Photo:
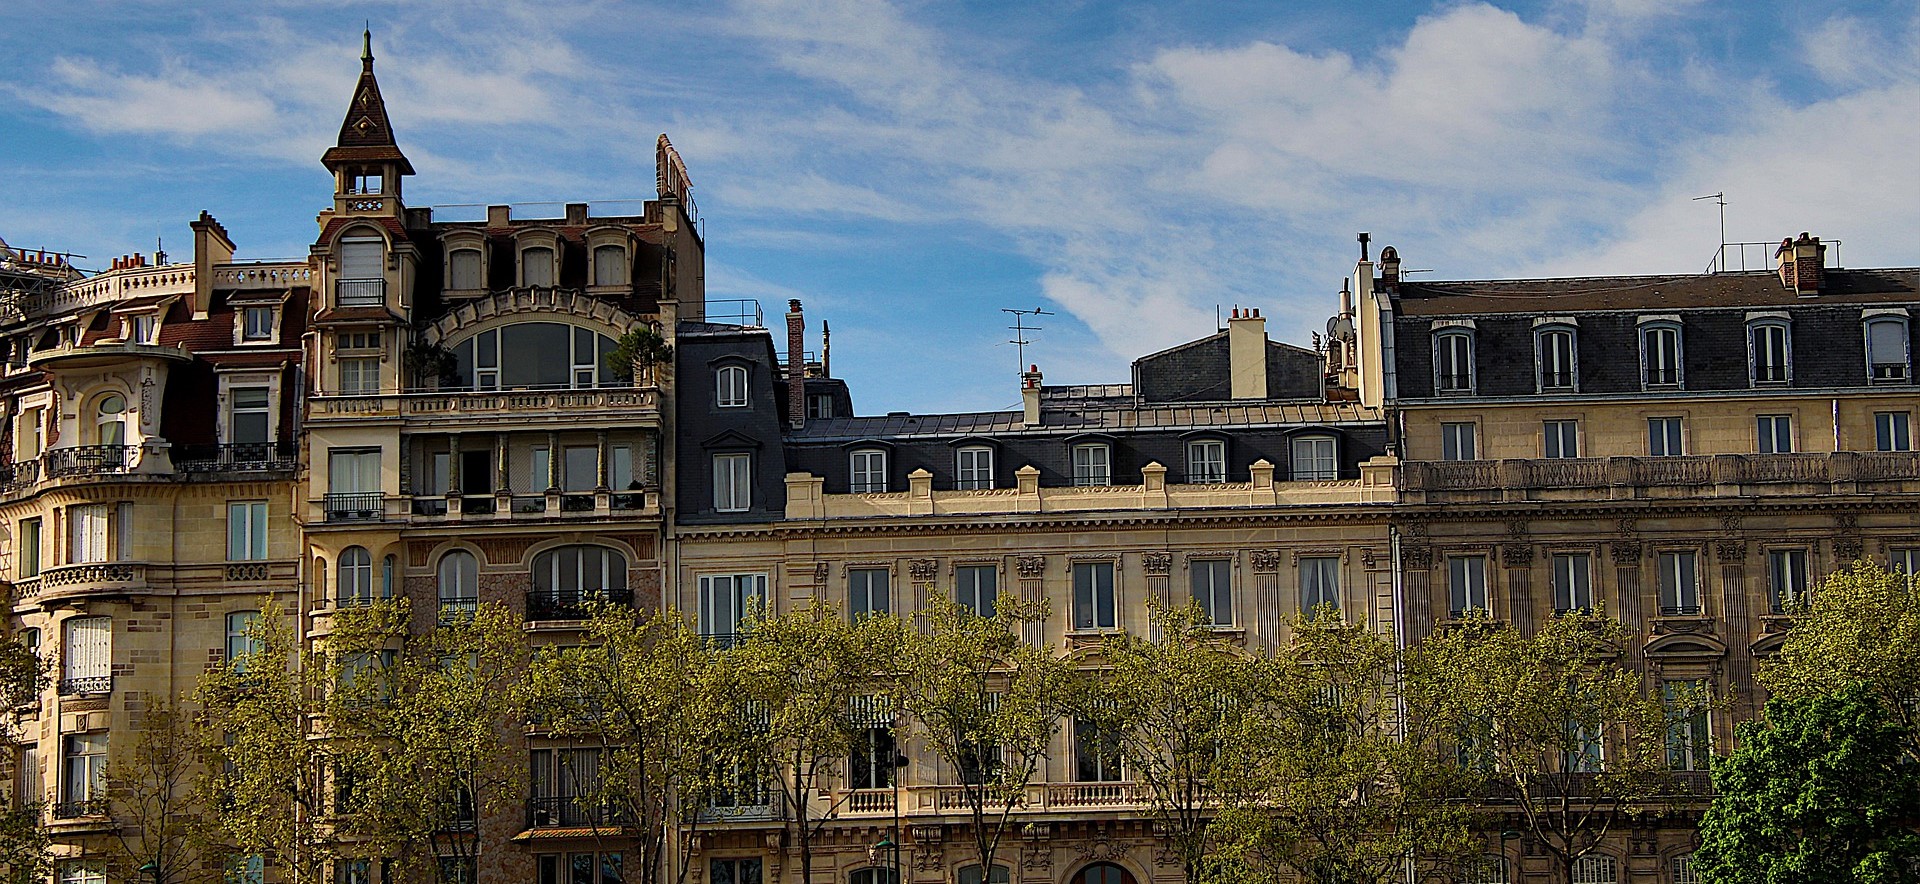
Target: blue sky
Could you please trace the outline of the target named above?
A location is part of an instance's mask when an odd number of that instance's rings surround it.
[[[0,237],[17,246],[74,250],[95,267],[164,236],[176,255],[188,249],[187,221],[205,208],[232,230],[245,259],[304,255],[331,187],[317,159],[336,131],[358,69],[359,27],[371,20],[380,78],[401,144],[420,173],[406,185],[410,205],[607,200],[651,195],[653,137],[666,131],[686,157],[707,229],[710,298],[758,298],[773,315],[793,296],[834,327],[834,363],[862,413],[1015,408],[1017,363],[1001,307],[1055,310],[1028,351],[1052,383],[1124,382],[1132,357],[1212,332],[1216,307],[1260,306],[1275,337],[1303,344],[1331,313],[1362,229],[1434,279],[1701,271],[1719,240],[1714,207],[1691,197],[1725,190],[1730,241],[1773,241],[1804,230],[1839,241],[1848,266],[1920,266],[1920,3],[1717,3],[1682,0],[1572,0],[1538,3],[1185,2],[744,0],[696,4],[601,2],[118,2],[15,0],[0,35]]]

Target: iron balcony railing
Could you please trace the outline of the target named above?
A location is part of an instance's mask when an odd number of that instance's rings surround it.
[[[381,307],[385,305],[386,281],[383,277],[373,279],[341,279],[336,282],[336,306],[341,307]]]
[[[585,619],[591,616],[592,609],[598,604],[610,604],[630,607],[632,603],[632,592],[627,589],[606,589],[600,590],[555,591],[551,590],[530,592],[527,596],[527,620],[570,620]]]
[[[624,815],[611,806],[604,804],[594,805],[589,798],[574,796],[538,796],[527,799],[527,828],[536,828],[604,826],[613,827],[624,824]]]
[[[216,473],[282,471],[296,470],[299,465],[299,448],[297,442],[291,440],[179,446],[173,459],[177,471],[183,473]]]
[[[361,521],[380,521],[384,515],[384,498],[382,492],[362,492],[360,493],[339,493],[326,495],[324,502],[325,519],[330,522]]]
[[[127,473],[136,460],[138,446],[116,445],[88,445],[51,449],[44,454],[44,471],[47,478]]]
[[[105,816],[108,811],[106,800],[97,798],[58,802],[51,805],[50,814],[54,820],[68,820],[96,816]]]

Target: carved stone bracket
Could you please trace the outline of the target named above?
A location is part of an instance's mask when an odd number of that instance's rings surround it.
[[[1360,553],[1362,563],[1364,568],[1371,569],[1376,567],[1377,559],[1376,551],[1370,548],[1363,548]]]
[[[1038,578],[1044,574],[1046,563],[1046,557],[1034,555],[1035,556],[1019,556],[1015,558],[1016,573],[1023,578]]]
[[[1149,575],[1163,576],[1169,574],[1172,558],[1171,554],[1164,552],[1149,552],[1142,555],[1141,559],[1144,572]]]
[[[1503,564],[1508,568],[1529,566],[1532,562],[1534,557],[1534,549],[1532,545],[1525,543],[1508,543],[1501,546],[1501,555]]]
[[[1278,551],[1270,550],[1254,550],[1249,553],[1249,562],[1253,571],[1257,573],[1274,573],[1278,571],[1283,560],[1283,556]]]

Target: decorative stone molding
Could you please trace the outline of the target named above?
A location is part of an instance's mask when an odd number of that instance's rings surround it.
[[[1500,546],[1503,565],[1510,568],[1531,566],[1534,556],[1534,548],[1528,543],[1508,543]]]
[[[1635,566],[1641,562],[1643,546],[1639,541],[1616,541],[1610,544],[1610,550],[1612,558],[1616,566]]]
[[[1021,578],[1038,578],[1044,574],[1046,563],[1045,556],[1018,556],[1015,560],[1016,571]]]
[[[1861,557],[1863,550],[1863,544],[1860,538],[1856,536],[1843,536],[1835,538],[1832,542],[1835,558],[1838,564],[1849,564]]]
[[[1275,573],[1279,568],[1283,559],[1281,553],[1273,550],[1252,550],[1248,556],[1251,569],[1256,573]]]
[[[1834,515],[1834,525],[1837,532],[1844,534],[1849,534],[1858,530],[1858,514],[1850,513],[1838,513]]]
[[[1372,569],[1376,567],[1377,557],[1376,551],[1371,548],[1363,548],[1360,552],[1361,559],[1363,566],[1368,569]]]
[[[1169,573],[1172,559],[1171,554],[1164,552],[1150,552],[1142,554],[1141,560],[1144,572],[1149,575],[1164,576]]]
[[[933,559],[914,559],[909,564],[910,580],[921,583],[929,583],[934,581],[937,571],[937,562]]]
[[[1433,553],[1431,547],[1423,545],[1402,545],[1400,552],[1402,568],[1423,570],[1432,567]]]
[[[1529,527],[1527,522],[1523,520],[1511,520],[1506,523],[1508,536],[1515,538],[1526,538],[1529,534]]]
[[[1733,564],[1743,562],[1746,556],[1747,548],[1746,542],[1742,540],[1722,540],[1714,544],[1716,559],[1723,564]]]
[[[1637,533],[1637,519],[1630,517],[1623,517],[1618,520],[1617,527],[1620,534],[1631,537]]]
[[[1737,514],[1730,514],[1722,517],[1721,522],[1723,530],[1730,533],[1742,531],[1743,527],[1743,517]]]

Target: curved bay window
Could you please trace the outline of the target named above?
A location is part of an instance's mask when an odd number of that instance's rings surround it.
[[[615,351],[615,340],[588,328],[553,322],[523,322],[480,332],[449,347],[454,355],[456,384],[469,389],[590,389],[611,378],[604,368],[606,356]]]
[[[627,604],[630,599],[627,581],[627,561],[619,551],[607,547],[587,545],[573,545],[547,550],[535,556],[532,565],[533,591],[528,598],[528,619],[581,619],[590,615],[590,608],[599,603]]]

